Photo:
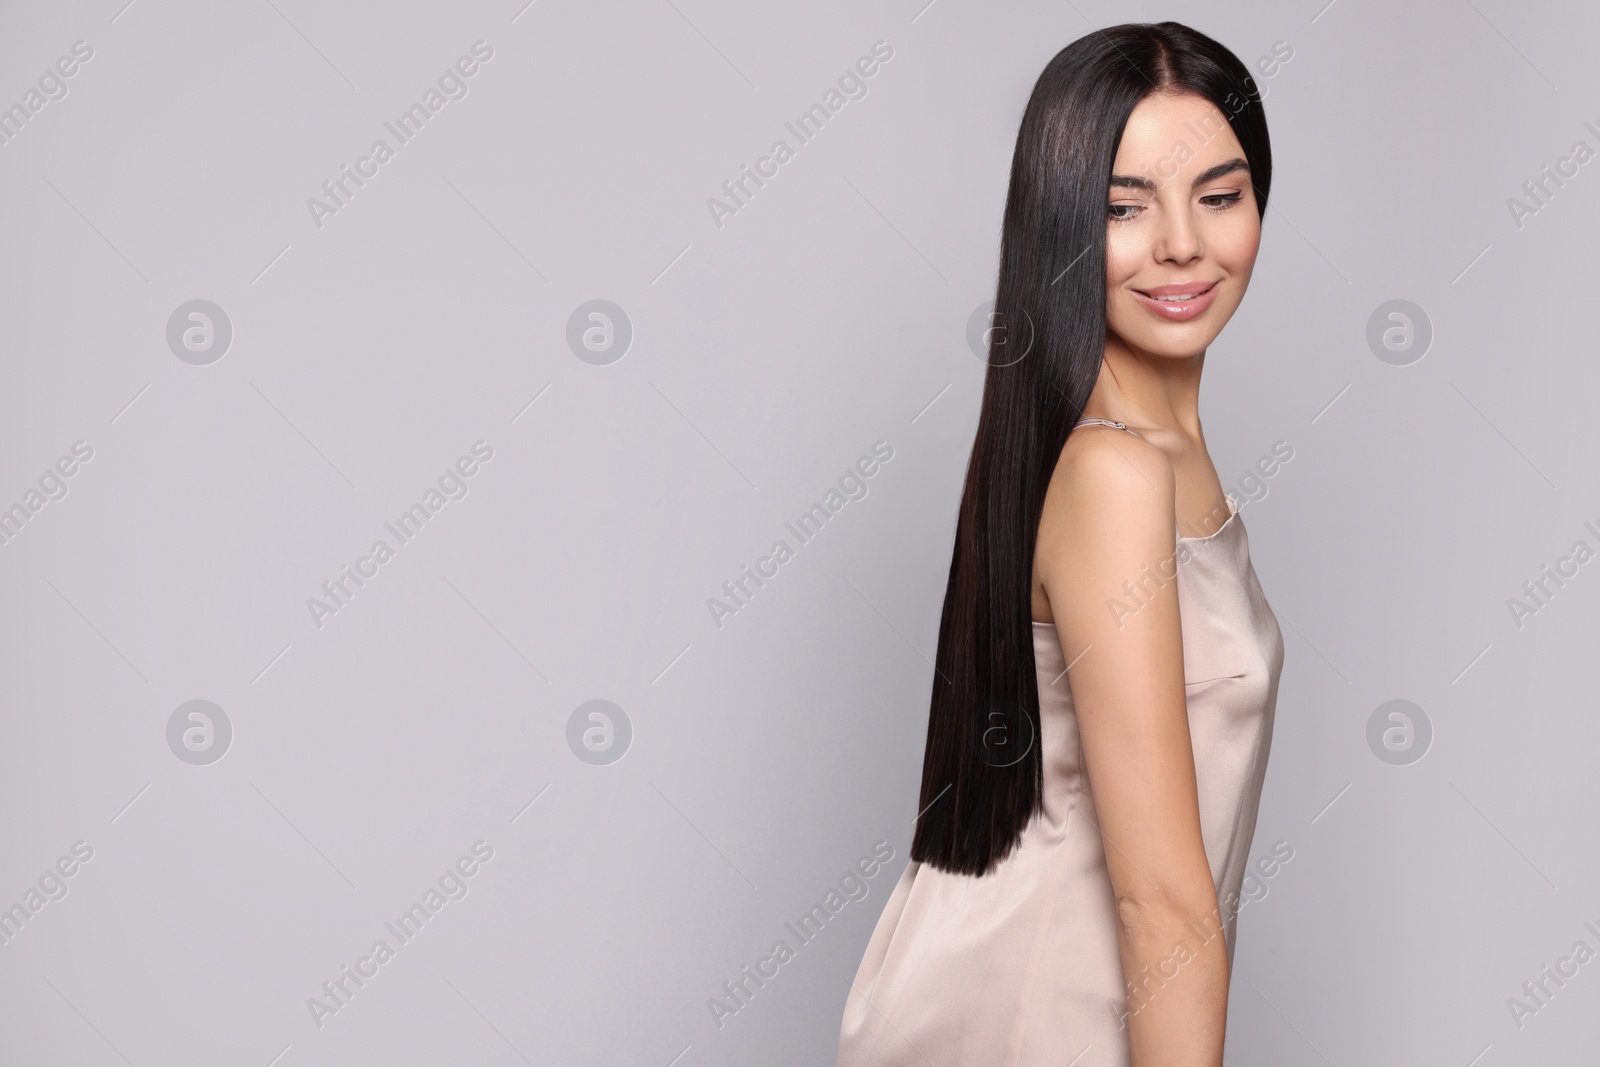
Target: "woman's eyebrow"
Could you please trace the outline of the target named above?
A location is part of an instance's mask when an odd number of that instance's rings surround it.
[[[1249,166],[1246,160],[1242,158],[1235,158],[1207,169],[1195,178],[1192,185],[1196,186],[1201,185],[1231,173],[1242,170],[1248,172]]]
[[[1244,158],[1236,158],[1213,166],[1195,177],[1191,185],[1199,186],[1223,176],[1240,170],[1249,171],[1249,165]],[[1156,189],[1156,184],[1146,177],[1112,174],[1109,184],[1111,188],[1134,188],[1154,193]]]
[[[1110,187],[1115,188],[1123,187],[1140,189],[1151,193],[1155,192],[1155,183],[1143,177],[1112,174],[1110,180]]]

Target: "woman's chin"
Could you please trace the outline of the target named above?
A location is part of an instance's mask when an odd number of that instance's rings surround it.
[[[1150,358],[1190,359],[1204,354],[1217,335],[1217,331],[1206,329],[1184,329],[1166,328],[1149,331],[1128,331],[1124,333],[1113,332],[1112,336],[1130,351]]]

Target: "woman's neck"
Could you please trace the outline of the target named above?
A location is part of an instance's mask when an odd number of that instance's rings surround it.
[[[1186,357],[1156,355],[1135,350],[1112,336],[1107,343],[1098,378],[1083,411],[1083,417],[1103,418],[1124,423],[1131,427],[1164,428],[1201,441],[1198,402],[1199,387],[1205,352]]]

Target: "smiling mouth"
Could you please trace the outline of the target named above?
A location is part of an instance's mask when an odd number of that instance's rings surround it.
[[[1209,284],[1194,284],[1186,285],[1183,291],[1176,291],[1174,286],[1164,286],[1152,291],[1138,290],[1134,291],[1150,299],[1166,303],[1183,303],[1211,291],[1217,283],[1213,282]]]
[[[1131,290],[1135,300],[1146,309],[1163,320],[1172,323],[1181,323],[1190,321],[1205,313],[1213,303],[1217,288],[1220,284],[1220,280],[1209,283],[1188,281],[1158,286],[1148,290]]]

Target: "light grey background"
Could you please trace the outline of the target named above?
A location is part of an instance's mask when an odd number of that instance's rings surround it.
[[[1592,1059],[1600,1014],[1600,962],[1590,962],[1519,1029],[1506,1002],[1600,925],[1594,672],[1600,564],[1588,563],[1519,628],[1506,602],[1580,540],[1600,549],[1594,324],[1600,163],[1588,163],[1519,227],[1507,201],[1600,125],[1593,5],[1446,0],[1424,3],[813,3],[772,7],[701,0],[318,4],[300,0],[8,3],[0,28],[0,105],[11,106],[80,39],[94,54],[0,151],[4,376],[0,391],[0,506],[11,507],[80,439],[94,455],[1,551],[0,906],[16,903],[79,840],[94,854],[0,951],[0,1060],[8,1064],[831,1064],[848,982],[908,849],[953,520],[984,369],[964,340],[969,315],[993,294],[1000,219],[1016,125],[1033,80],[1055,51],[1096,26],[1177,17],[1217,37],[1251,65],[1286,41],[1294,56],[1265,82],[1276,168],[1255,284],[1208,359],[1202,414],[1219,475],[1232,487],[1280,440],[1295,453],[1242,514],[1289,647],[1255,852],[1285,840],[1295,853],[1241,916],[1229,1029],[1230,1064],[1523,1064]],[[494,57],[320,229],[305,204],[480,39]],[[895,859],[720,1030],[706,1006],[880,840]],[[714,624],[707,604],[880,439],[894,458],[735,615]],[[306,604],[481,439],[494,456],[336,615],[315,626]],[[306,1005],[479,840],[494,857],[320,1029]],[[1396,298],[1422,307],[1435,336],[1421,361],[1394,367],[1367,347],[1368,316]],[[1425,759],[1395,767],[1367,747],[1368,717],[1396,698],[1418,704],[1434,728]],[[595,298],[623,308],[635,335],[623,359],[591,366],[567,347],[568,317]],[[234,331],[223,359],[195,367],[167,347],[168,317],[196,298],[221,306]],[[568,717],[596,698],[623,708],[634,734],[622,760],[595,767],[568,748]],[[223,759],[196,767],[167,747],[168,718],[197,698],[216,702],[234,729]],[[808,145],[784,130],[880,39],[894,55]],[[796,156],[719,229],[705,203],[781,137]]]

